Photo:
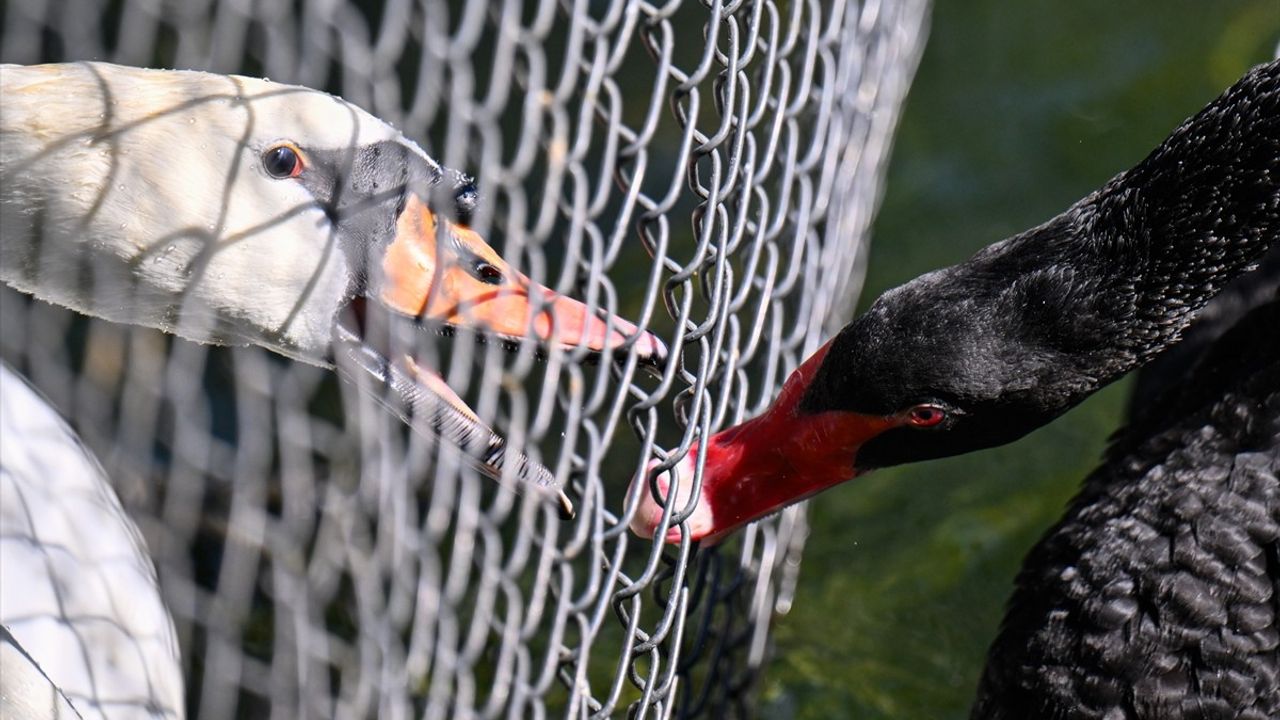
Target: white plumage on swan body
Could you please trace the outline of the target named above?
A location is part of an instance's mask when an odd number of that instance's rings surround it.
[[[184,686],[174,625],[161,599],[154,568],[140,532],[125,513],[102,468],[53,408],[5,364],[0,363],[0,437],[5,440],[0,459],[0,621],[84,718],[183,718]],[[0,675],[14,674],[13,657],[0,658]],[[5,703],[15,700],[6,696],[0,699],[0,716],[11,717]]]

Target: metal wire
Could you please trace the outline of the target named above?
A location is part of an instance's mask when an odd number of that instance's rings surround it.
[[[654,456],[677,462],[697,438],[762,411],[787,373],[846,318],[861,285],[867,236],[898,111],[921,48],[926,1],[512,0],[492,3],[425,0],[278,2],[263,0],[10,0],[4,7],[0,59],[17,63],[97,59],[132,65],[236,72],[329,90],[395,124],[444,164],[476,175],[482,198],[471,223],[532,278],[647,327],[670,344],[671,359],[656,378],[638,372],[636,358],[592,364],[579,352],[537,356],[455,337],[431,348],[448,383],[515,446],[566,480],[579,514],[566,522],[539,499],[511,494],[471,470],[458,451],[409,432],[373,398],[320,369],[287,362],[262,350],[207,348],[146,330],[87,320],[3,289],[0,352],[50,398],[96,452],[149,543],[181,644],[191,717],[689,717],[750,715],[755,682],[767,659],[769,622],[790,608],[807,526],[802,505],[750,527],[717,547],[665,546],[630,535],[628,484]]]

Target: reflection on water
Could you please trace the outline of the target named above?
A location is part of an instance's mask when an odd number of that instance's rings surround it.
[[[934,11],[933,32],[900,128],[883,211],[878,219],[864,304],[881,292],[929,269],[957,262],[989,243],[1049,218],[1143,157],[1177,125],[1237,79],[1247,67],[1270,58],[1280,40],[1280,6],[1273,0],[1206,4],[1184,1],[1121,6],[1101,0],[1078,3],[942,2]],[[1060,420],[1010,447],[878,473],[825,494],[814,503],[811,535],[794,610],[778,624],[776,658],[767,679],[764,718],[966,718],[986,648],[993,637],[1021,557],[1060,512],[1082,478],[1096,465],[1108,434],[1120,424],[1126,385],[1111,387]]]

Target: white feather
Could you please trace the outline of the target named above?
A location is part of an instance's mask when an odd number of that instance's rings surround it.
[[[45,400],[7,367],[0,363],[0,436],[5,442],[0,458],[0,621],[85,718],[179,718],[184,716],[183,679],[173,622],[161,600],[156,575],[141,534],[123,510],[100,465]]]

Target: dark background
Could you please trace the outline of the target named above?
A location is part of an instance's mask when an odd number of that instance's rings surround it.
[[[879,293],[933,268],[962,261],[980,247],[1046,220],[1142,158],[1170,131],[1236,80],[1248,67],[1273,57],[1280,38],[1280,1],[1116,3],[1110,0],[1009,2],[940,0],[934,9],[931,35],[898,132],[883,207],[875,227],[865,305]],[[966,718],[987,646],[993,638],[1021,556],[1060,513],[1082,478],[1096,465],[1108,435],[1122,423],[1127,380],[1105,390],[1058,421],[1007,447],[873,474],[824,494],[811,504],[813,525],[794,608],[777,626],[775,658],[766,675],[762,714],[766,718]]]

